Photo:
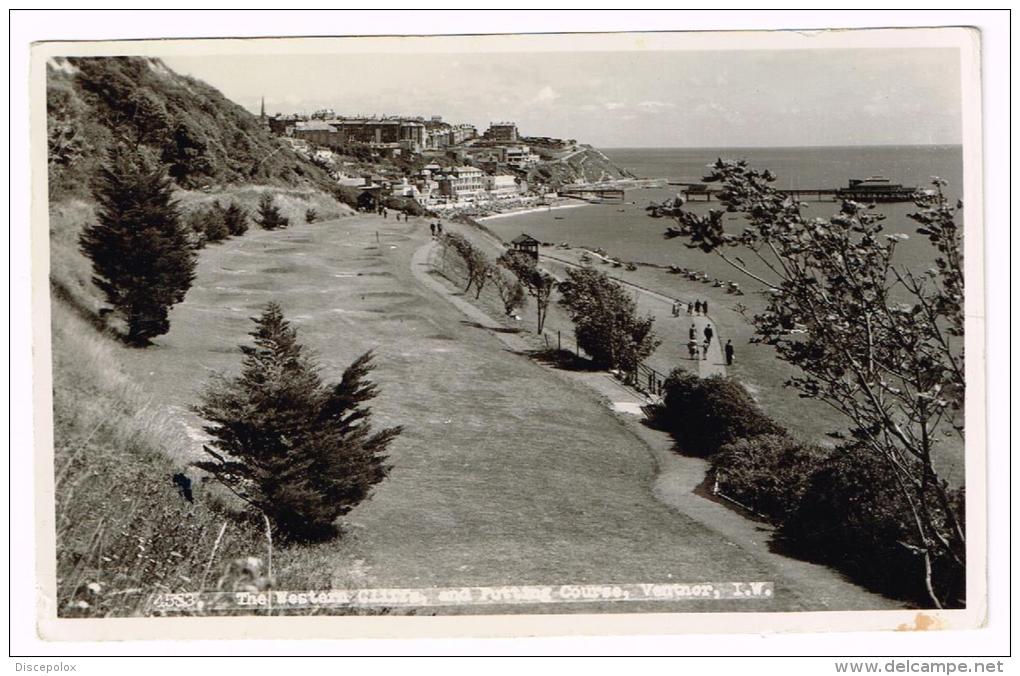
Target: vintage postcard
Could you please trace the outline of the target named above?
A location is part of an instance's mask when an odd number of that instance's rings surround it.
[[[229,39],[40,43],[33,47],[33,204],[36,436],[41,634],[44,638],[445,636],[964,628],[981,626],[987,608],[979,32],[967,28],[884,30]]]

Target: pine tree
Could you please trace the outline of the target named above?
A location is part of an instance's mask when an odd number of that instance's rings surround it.
[[[234,202],[231,202],[229,206],[224,210],[224,221],[231,236],[239,236],[244,234],[248,229],[248,215],[245,210]]]
[[[267,193],[261,196],[258,205],[258,214],[256,221],[260,228],[267,230],[273,230],[281,228],[285,228],[289,226],[289,219],[283,217],[278,207],[275,206],[272,196]]]
[[[234,380],[219,378],[209,386],[195,412],[211,423],[204,428],[214,441],[205,449],[214,459],[196,464],[214,475],[226,487],[267,516],[286,537],[301,540],[318,539],[335,534],[334,521],[369,496],[371,488],[387,476],[385,449],[403,429],[395,426],[374,433],[370,423],[371,411],[367,404],[379,391],[366,378],[373,368],[371,352],[358,357],[344,372],[339,384],[328,386],[319,377],[315,361],[307,356],[278,305],[270,303],[255,323],[254,346],[240,346],[244,356],[242,374]]]
[[[94,274],[93,281],[127,325],[126,341],[133,345],[143,346],[149,344],[151,338],[169,331],[168,312],[173,305],[182,301],[194,278],[195,257],[190,245],[187,229],[181,222],[177,205],[172,196],[173,186],[162,167],[155,166],[140,155],[122,145],[119,150],[103,168],[93,193],[99,206],[99,222],[85,228],[79,240],[81,250],[92,261]]]

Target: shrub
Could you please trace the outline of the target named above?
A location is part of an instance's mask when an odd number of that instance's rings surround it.
[[[665,395],[660,421],[674,436],[682,449],[687,453],[699,456],[708,456],[718,452],[723,445],[742,439],[763,435],[786,435],[786,430],[762,412],[745,388],[733,379],[717,376],[702,379],[676,368],[664,382]]]
[[[273,230],[281,228],[285,228],[289,226],[289,219],[285,218],[279,209],[275,204],[272,196],[267,193],[261,196],[259,200],[256,221],[260,228],[267,230]]]
[[[799,507],[790,514],[779,532],[793,549],[812,558],[836,565],[852,576],[889,594],[912,597],[928,604],[932,602],[925,583],[924,557],[918,552],[923,544],[918,542],[908,495],[917,500],[918,486],[900,485],[885,459],[864,445],[848,445],[835,451],[811,477],[806,486]],[[931,542],[936,551],[932,559],[931,585],[935,594],[946,607],[962,607],[965,596],[965,570],[962,562],[955,562],[949,549]],[[951,542],[952,538],[945,511],[937,505],[929,504],[928,512],[936,515],[934,529]],[[953,492],[953,508],[962,518],[964,497],[962,490]]]
[[[305,213],[305,219],[306,223],[314,223],[318,218],[318,214],[316,210],[312,208],[308,208]]]
[[[225,210],[217,203],[216,203],[206,208],[200,208],[190,213],[186,219],[189,227],[196,235],[196,248],[201,248],[207,244],[223,241],[231,234],[225,218]]]
[[[800,501],[812,476],[826,457],[826,453],[817,447],[804,444],[788,436],[771,434],[765,434],[735,441],[724,445],[712,460],[712,466],[719,489],[726,495],[750,507],[761,514],[779,522],[799,507]]]
[[[248,229],[248,214],[243,208],[233,201],[229,206],[224,209],[223,214],[224,222],[231,236],[242,236]]]
[[[325,385],[316,372],[317,365],[303,350],[279,306],[271,302],[256,321],[253,346],[241,346],[244,357],[242,374],[234,380],[219,378],[210,385],[195,411],[210,423],[204,428],[213,440],[205,449],[214,460],[195,464],[210,473],[233,493],[262,513],[288,538],[300,540],[322,539],[335,534],[334,521],[368,497],[371,488],[389,474],[384,451],[401,430],[398,426],[373,433],[370,423],[371,412],[366,403],[377,395],[377,388],[365,379],[373,368],[371,352],[361,356],[346,369],[337,385]]]
[[[94,194],[99,207],[97,223],[84,228],[79,240],[81,251],[92,261],[95,283],[127,325],[126,342],[138,346],[148,345],[152,337],[164,334],[169,330],[169,308],[182,301],[194,278],[195,256],[172,195],[172,185],[163,168],[152,163],[123,145],[103,169]]]

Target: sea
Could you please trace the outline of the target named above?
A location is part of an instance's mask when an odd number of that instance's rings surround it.
[[[601,149],[611,160],[639,177],[683,181],[699,181],[717,158],[747,160],[752,167],[771,170],[777,175],[776,188],[800,189],[845,187],[850,179],[879,175],[906,186],[929,187],[934,175],[948,181],[947,194],[954,200],[962,196],[963,178],[962,146],[901,146],[857,147],[745,148],[623,148]],[[662,236],[670,220],[649,218],[645,207],[675,197],[680,187],[667,185],[661,188],[639,188],[626,190],[624,204],[599,204],[489,219],[484,224],[507,242],[523,232],[542,241],[601,249],[623,261],[661,265],[678,265],[706,272],[713,278],[748,282],[716,256],[685,248],[680,239],[666,240]],[[915,234],[916,226],[906,215],[917,207],[909,203],[881,203],[875,208],[886,216],[885,232],[909,236],[896,245],[895,263],[913,269],[931,267],[935,253],[926,239]],[[808,217],[833,215],[840,208],[837,202],[808,202],[802,212]],[[688,209],[699,212],[721,207],[715,202],[688,202]],[[742,226],[737,216],[727,216],[727,227],[738,233]]]

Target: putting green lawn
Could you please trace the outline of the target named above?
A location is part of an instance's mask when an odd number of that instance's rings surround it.
[[[651,449],[608,409],[595,391],[507,348],[492,332],[479,327],[412,273],[412,255],[429,241],[428,220],[399,221],[359,215],[271,232],[259,231],[209,248],[201,254],[195,285],[171,316],[172,330],[148,350],[121,349],[128,370],[157,402],[173,411],[194,437],[193,458],[201,457],[200,423],[188,410],[213,372],[237,373],[252,318],[268,300],[278,301],[306,344],[320,359],[324,379],[335,382],[346,365],[366,349],[376,351],[381,394],[374,406],[378,425],[402,424],[407,430],[391,447],[392,472],[368,500],[345,517],[345,537],[328,543],[276,552],[281,588],[349,584],[377,587],[649,582],[772,581],[776,597],[757,601],[708,601],[516,609],[533,611],[656,610],[666,612],[716,610],[779,611],[890,606],[848,584],[840,602],[824,602],[752,552],[766,543],[738,542],[659,502],[653,491],[657,468]]]

